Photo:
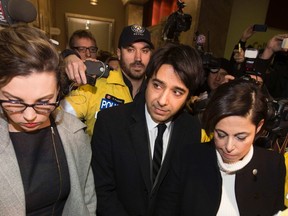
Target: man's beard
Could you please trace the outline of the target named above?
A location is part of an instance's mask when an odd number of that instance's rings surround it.
[[[131,79],[134,80],[142,80],[144,78],[145,74],[145,69],[146,71],[145,65],[140,62],[136,62],[138,61],[132,63],[127,66],[122,60],[121,58],[120,63],[122,71]],[[132,67],[134,67],[135,66],[141,66],[143,71],[139,72],[141,71],[133,71]]]

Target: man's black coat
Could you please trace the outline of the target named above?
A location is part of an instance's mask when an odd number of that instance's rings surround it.
[[[174,119],[167,151],[158,177],[153,186],[151,177],[152,168],[151,170],[152,163],[149,140],[147,129],[145,114],[145,102],[144,97],[138,97],[133,103],[121,105],[117,107],[106,109],[98,113],[97,120],[95,125],[91,144],[93,153],[92,164],[96,188],[97,200],[97,215],[102,216],[141,216],[148,215],[148,209],[152,209],[155,196],[164,179],[169,169],[176,151],[186,144],[190,144],[199,143],[201,138],[201,129],[199,120],[184,112],[179,113]]]

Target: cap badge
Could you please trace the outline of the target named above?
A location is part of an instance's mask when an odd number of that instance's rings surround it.
[[[132,24],[131,29],[134,33],[134,34],[138,35],[142,35],[145,31],[145,28],[141,27],[143,26],[137,25],[133,25]]]

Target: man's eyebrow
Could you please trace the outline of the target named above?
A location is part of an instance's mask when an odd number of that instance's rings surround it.
[[[142,48],[143,49],[151,49],[150,45],[147,44],[147,45]]]
[[[186,92],[186,89],[182,88],[183,87],[174,86],[173,89],[180,90],[178,91]],[[151,79],[153,81],[159,82],[161,84],[165,85],[165,83],[157,78],[156,77]]]
[[[162,83],[164,83],[164,82],[155,77],[150,80],[155,81]]]
[[[145,45],[145,46],[140,49],[150,49],[151,51],[151,46],[148,44]],[[125,47],[126,49],[130,47],[131,48],[137,48],[133,45],[135,44],[131,44]]]

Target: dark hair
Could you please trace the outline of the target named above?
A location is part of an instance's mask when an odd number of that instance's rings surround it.
[[[158,49],[153,53],[146,70],[147,81],[156,73],[163,64],[168,64],[172,66],[177,74],[185,85],[190,91],[190,95],[194,93],[197,88],[203,83],[204,78],[204,74],[201,57],[195,49],[187,45],[179,44],[169,43]]]
[[[245,117],[251,114],[251,122],[257,126],[262,119],[266,120],[267,116],[267,99],[265,95],[260,86],[251,80],[235,79],[219,86],[212,95],[203,114],[202,119],[204,130],[209,134],[213,132],[216,125],[220,120],[226,117],[231,116],[238,116]]]
[[[64,94],[64,89],[67,90],[67,81],[62,62],[54,45],[45,34],[42,30],[25,25],[19,25],[5,28],[0,31],[0,87],[2,87],[11,81],[15,76],[28,76],[34,72],[48,72],[55,73],[58,84],[60,88],[60,99]]]
[[[224,69],[228,74],[232,74],[232,67],[231,63],[228,59],[224,58],[219,58],[220,68]]]
[[[69,48],[72,49],[75,47],[75,40],[79,39],[80,38],[87,38],[91,40],[92,40],[96,47],[97,45],[96,40],[92,33],[90,31],[86,30],[76,30],[71,36],[69,40]]]
[[[106,62],[113,54],[111,52],[107,51],[99,50],[97,58],[97,60],[104,62]]]

